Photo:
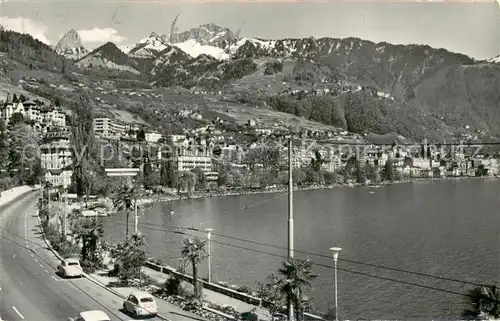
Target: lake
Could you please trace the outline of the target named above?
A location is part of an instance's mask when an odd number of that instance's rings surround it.
[[[500,275],[500,181],[492,179],[463,179],[461,180],[423,181],[383,186],[379,188],[361,187],[303,191],[294,193],[295,249],[312,254],[294,253],[297,258],[309,258],[316,263],[333,267],[330,246],[343,247],[338,264],[338,296],[340,318],[391,319],[458,319],[464,306],[463,296],[397,282],[392,279],[455,292],[464,293],[474,286],[348,262],[355,261],[437,276],[486,284],[498,282]],[[257,281],[264,281],[267,275],[277,270],[286,255],[288,202],[286,193],[277,193],[188,200],[153,204],[140,218],[139,230],[147,236],[149,255],[161,258],[164,264],[178,267],[183,236],[172,232],[176,226],[194,226],[200,229],[213,228],[211,248],[212,258],[212,280],[247,285],[254,289]],[[314,282],[311,294],[316,308],[326,310],[334,305],[333,268],[315,266],[314,271],[320,275]],[[112,241],[123,241],[125,228],[123,215],[106,219],[105,226],[106,238]],[[207,276],[207,259],[200,268],[200,276]],[[246,240],[277,246],[272,247],[241,241]],[[207,233],[190,232],[205,239]],[[130,232],[134,228],[131,217]]]

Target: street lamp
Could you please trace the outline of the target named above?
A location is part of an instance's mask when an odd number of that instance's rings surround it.
[[[107,176],[110,177],[133,177],[137,175],[141,169],[137,168],[106,168],[105,171]],[[138,232],[138,223],[137,202],[135,198],[134,201],[134,233],[137,234]],[[128,227],[128,223],[127,221],[127,225]],[[127,237],[128,239],[128,234]]]
[[[206,228],[205,231],[207,232],[208,246],[208,283],[211,283],[211,232],[214,230],[211,228]]]
[[[337,247],[333,247],[329,249],[333,252],[334,266],[334,273],[335,293],[335,321],[339,320],[338,319],[338,309],[337,282],[337,264],[339,253],[342,249],[343,248]]]

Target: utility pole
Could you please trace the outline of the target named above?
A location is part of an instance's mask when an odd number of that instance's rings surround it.
[[[288,196],[288,260],[291,261],[294,256],[294,236],[293,213],[293,164],[292,159],[293,155],[292,148],[292,137],[290,137],[288,144],[288,151],[289,173]],[[294,321],[294,307],[291,301],[288,304],[288,321]]]
[[[63,209],[64,221],[64,237],[65,235],[65,238],[68,233],[68,228],[67,211],[67,188],[65,184],[63,186],[64,197],[64,205]]]

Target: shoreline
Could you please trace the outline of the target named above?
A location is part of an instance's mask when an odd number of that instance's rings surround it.
[[[262,194],[282,193],[288,191],[288,187],[281,187],[283,188],[264,189],[235,191],[204,193],[196,193],[192,196],[166,195],[159,196],[158,198],[150,197],[145,197],[137,200],[138,205],[145,204],[159,203],[186,200],[223,197],[230,196],[240,196]],[[458,177],[423,178],[417,178],[399,181],[383,181],[378,184],[354,183],[347,183],[328,185],[317,185],[301,187],[294,187],[294,192],[297,192],[313,190],[323,190],[339,188],[347,188],[362,187],[377,188],[388,185],[402,184],[416,182],[426,182],[450,180],[482,179],[489,180],[498,180],[500,177],[496,176],[485,176],[481,177],[467,176],[460,176]]]

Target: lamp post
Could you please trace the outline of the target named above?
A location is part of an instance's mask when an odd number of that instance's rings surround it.
[[[137,175],[141,169],[137,168],[106,168],[105,171],[107,176],[110,177],[133,177]],[[138,220],[137,205],[137,201],[138,200],[134,199],[134,234],[138,234]],[[128,235],[126,237],[128,240]],[[127,225],[128,227],[128,223],[127,221]]]
[[[337,264],[339,253],[342,249],[343,248],[337,247],[333,247],[329,249],[333,252],[334,266],[334,274],[335,294],[335,321],[338,321],[338,305],[337,286]]]
[[[208,246],[208,283],[211,283],[211,232],[214,230],[211,228],[206,228],[205,231],[207,232]]]

